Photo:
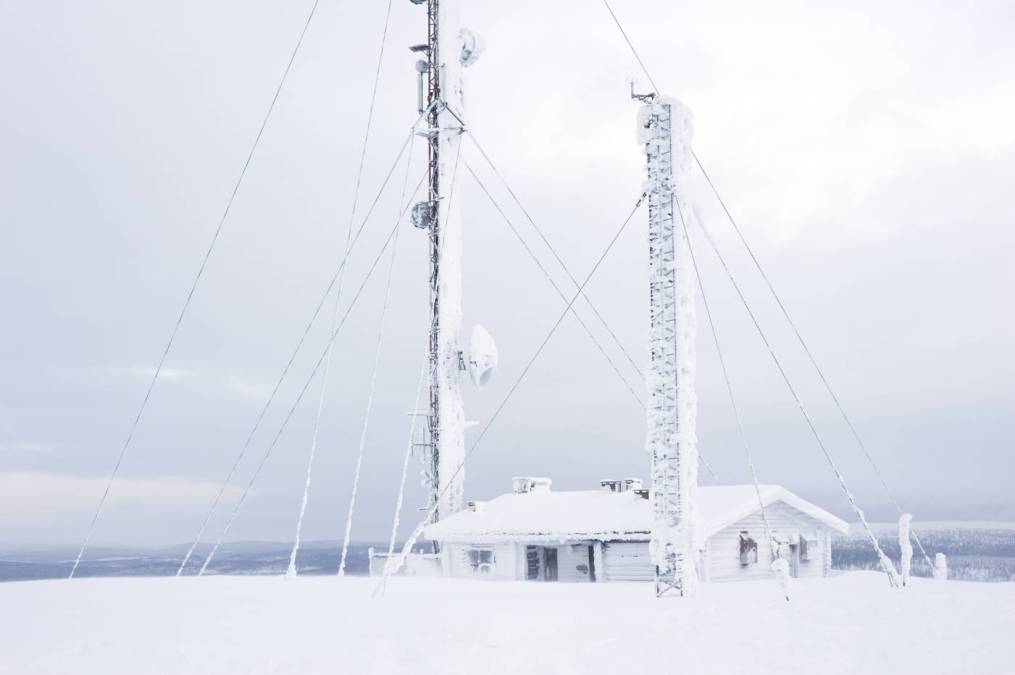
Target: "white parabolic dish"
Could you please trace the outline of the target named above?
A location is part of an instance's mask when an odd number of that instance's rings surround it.
[[[473,328],[471,335],[467,367],[470,376],[473,382],[477,387],[482,388],[491,380],[496,370],[498,359],[497,347],[492,337],[486,329],[477,324]]]

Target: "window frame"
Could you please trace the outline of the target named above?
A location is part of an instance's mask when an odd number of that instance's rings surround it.
[[[759,559],[758,543],[755,539],[751,537],[748,530],[739,530],[738,560],[741,568],[747,568],[757,564]]]
[[[801,535],[799,539],[798,556],[800,562],[805,563],[815,562],[816,558],[819,549],[819,540],[816,538],[809,538]]]
[[[496,554],[494,548],[489,546],[469,546],[466,550],[466,561],[472,574],[476,576],[492,576],[495,570],[496,562]]]

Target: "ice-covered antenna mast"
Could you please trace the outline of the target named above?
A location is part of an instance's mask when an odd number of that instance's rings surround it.
[[[674,591],[684,596],[693,593],[698,581],[696,559],[697,464],[695,370],[695,296],[684,230],[674,219],[691,212],[684,205],[685,195],[681,180],[690,164],[691,116],[689,110],[678,102],[652,94],[636,94],[632,83],[632,97],[643,104],[638,113],[638,142],[644,146],[647,164],[650,320],[649,343],[650,361],[646,376],[648,390],[646,447],[651,456],[653,518],[651,549],[656,570],[655,587],[657,596]]]
[[[473,334],[473,347],[467,354],[462,345],[462,218],[453,194],[464,125],[463,118],[462,68],[474,62],[479,54],[478,37],[459,26],[459,0],[411,0],[415,4],[427,4],[427,43],[410,48],[423,56],[417,64],[420,80],[420,111],[425,112],[426,128],[419,133],[426,138],[428,147],[428,198],[413,207],[412,223],[428,232],[430,253],[429,409],[427,431],[429,506],[436,504],[433,520],[448,516],[462,509],[464,501],[464,441],[465,419],[460,385],[462,371],[469,370],[478,384],[486,381],[493,369],[493,365],[476,365],[476,359],[483,361],[482,351],[496,363],[496,352],[488,336],[479,327]]]

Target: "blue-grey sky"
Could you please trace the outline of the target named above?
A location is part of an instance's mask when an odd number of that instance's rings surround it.
[[[616,0],[613,4],[660,87],[695,111],[695,146],[900,500],[921,519],[1015,519],[1011,494],[1015,315],[1011,195],[1015,176],[1015,21],[1006,2],[723,3]],[[311,2],[6,2],[0,2],[0,317],[0,543],[66,545],[79,542]],[[96,543],[166,544],[191,538],[333,271],[348,225],[354,179],[386,3],[322,0],[97,529]],[[577,276],[585,275],[637,197],[643,177],[627,80],[641,73],[603,7],[595,2],[466,3],[465,22],[485,38],[487,51],[467,75],[469,127]],[[518,474],[550,475],[559,489],[593,486],[599,478],[647,474],[643,414],[572,318],[567,319],[469,462],[466,489],[472,499],[495,496]],[[463,174],[458,194],[465,210],[465,321],[487,326],[501,348],[500,372],[487,390],[466,390],[467,418],[485,423],[558,315],[563,304],[471,180]],[[762,481],[780,483],[846,518],[850,514],[829,470],[719,268],[702,248],[702,269]],[[408,225],[401,234],[354,538],[382,539],[390,523],[426,328],[426,239]],[[384,277],[381,267],[338,340],[306,527],[309,539],[340,537],[362,421]],[[717,207],[697,180],[698,209],[728,258],[860,501],[876,520],[894,514]],[[406,48],[424,36],[423,9],[395,0],[360,204],[369,203],[415,115],[414,57]],[[232,537],[289,539],[297,516],[318,388],[314,384],[236,522]],[[588,287],[589,294],[629,349],[643,359],[647,317],[645,221],[640,215]],[[699,338],[700,447],[724,483],[748,478],[710,339]],[[324,343],[324,321],[315,331],[226,496],[236,498]],[[350,264],[345,297],[358,285],[396,214],[396,189],[384,193]],[[564,287],[568,284],[473,149],[464,153]],[[414,461],[404,523],[414,524],[423,495]],[[423,169],[417,146],[412,175]]]

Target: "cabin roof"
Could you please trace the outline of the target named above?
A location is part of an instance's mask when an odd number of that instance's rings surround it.
[[[424,532],[425,538],[449,541],[488,541],[520,538],[551,541],[578,538],[608,540],[644,540],[650,536],[652,519],[651,502],[632,491],[614,492],[603,490],[573,491],[552,491],[548,489],[523,493],[508,493],[478,504],[476,510],[462,511],[427,527]],[[722,529],[758,511],[758,498],[753,485],[703,486],[698,489],[701,536],[706,539]],[[762,502],[766,507],[779,501],[839,532],[848,532],[848,525],[837,517],[777,485],[762,485]]]

